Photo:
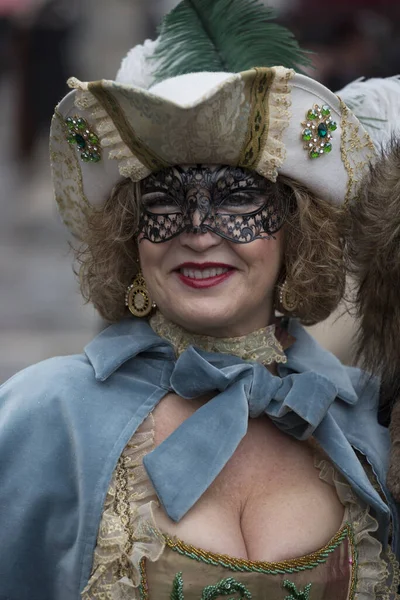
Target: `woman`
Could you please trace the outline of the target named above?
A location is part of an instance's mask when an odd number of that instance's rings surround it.
[[[274,310],[314,324],[329,315],[343,295],[344,278],[340,204],[356,192],[358,178],[374,154],[369,137],[351,112],[331,91],[286,67],[259,67],[240,72],[205,71],[194,52],[197,36],[190,28],[190,65],[195,72],[174,77],[174,63],[182,74],[188,50],[181,36],[178,44],[168,39],[193,11],[193,3],[183,2],[166,18],[159,42],[135,49],[125,60],[116,82],[69,83],[75,88],[57,107],[51,131],[51,156],[56,197],[65,222],[83,241],[80,276],[83,292],[111,325],[86,347],[85,354],[46,361],[18,374],[2,387],[2,475],[1,504],[3,551],[0,560],[4,598],[52,600],[78,598],[214,598],[221,597],[294,599],[397,598],[397,509],[384,485],[388,452],[387,430],[377,424],[377,385],[318,346],[295,318],[275,320]],[[227,41],[249,40],[233,10],[246,8],[246,25],[256,47],[265,40],[265,11],[253,2],[236,2],[226,14],[218,57]],[[221,21],[226,2],[196,6],[209,26]],[[168,78],[154,84],[154,64]],[[151,81],[145,88],[143,64]],[[154,52],[153,61],[137,62]],[[142,74],[141,87],[133,74]]]

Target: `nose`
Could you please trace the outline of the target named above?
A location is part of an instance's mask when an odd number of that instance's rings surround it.
[[[197,209],[192,213],[191,218],[193,226],[194,227],[200,227],[204,218],[204,214],[201,213],[199,209]]]
[[[202,252],[207,250],[213,247],[218,246],[224,241],[221,237],[216,234],[209,231],[207,231],[204,233],[182,232],[178,237],[179,242],[182,246],[190,249],[196,252]],[[193,225],[198,226],[197,222],[193,218]]]

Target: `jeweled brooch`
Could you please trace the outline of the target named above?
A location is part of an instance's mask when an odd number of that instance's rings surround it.
[[[314,104],[313,108],[309,109],[306,116],[306,121],[302,122],[303,129],[301,133],[301,137],[304,143],[304,149],[308,151],[310,158],[314,159],[320,157],[321,155],[330,153],[332,149],[332,134],[337,128],[337,123],[331,118],[331,108],[327,105],[321,106]]]
[[[68,131],[68,135],[67,139],[70,144],[76,147],[80,154],[82,161],[95,163],[101,161],[101,154],[100,141],[97,135],[93,132],[85,119],[81,117],[68,117],[65,121]]]

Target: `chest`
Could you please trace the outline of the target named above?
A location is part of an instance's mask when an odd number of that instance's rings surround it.
[[[334,489],[319,478],[319,473],[314,464],[314,453],[308,444],[296,440],[283,433],[266,417],[249,420],[247,433],[232,456],[216,479],[191,510],[177,523],[173,522],[160,507],[156,513],[157,524],[162,531],[194,545],[215,552],[252,560],[277,561],[309,553],[325,545],[340,527],[343,517],[343,508]],[[194,401],[188,401],[169,393],[153,412],[155,424],[155,446],[159,444],[210,398],[204,398]]]

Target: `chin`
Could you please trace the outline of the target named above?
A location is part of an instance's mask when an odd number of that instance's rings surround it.
[[[236,322],[235,315],[230,315],[226,307],[212,307],[208,301],[204,307],[198,307],[188,306],[187,308],[180,306],[178,311],[165,311],[160,307],[161,312],[168,318],[188,331],[202,335],[214,335],[218,336],[218,330],[227,330],[227,333],[220,334],[223,336],[230,336],[229,331],[232,327],[232,324]]]

